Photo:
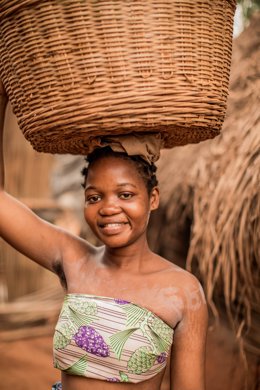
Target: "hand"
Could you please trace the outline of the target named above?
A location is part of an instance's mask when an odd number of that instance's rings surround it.
[[[0,78],[0,94],[1,104],[2,106],[2,102],[3,100],[6,104],[7,99],[7,95],[2,81]]]
[[[3,131],[4,127],[5,111],[7,100],[7,96],[2,82],[0,78],[0,190],[4,188],[4,170],[3,151]]]
[[[4,123],[5,111],[7,100],[7,95],[2,82],[0,78],[0,133],[4,132],[3,131]]]

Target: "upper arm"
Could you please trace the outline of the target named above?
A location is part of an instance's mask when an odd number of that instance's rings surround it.
[[[205,386],[204,381],[205,350],[208,319],[208,314],[207,307],[203,291],[198,281],[194,277],[191,284],[185,291],[183,318],[177,326],[175,330],[171,359],[171,390],[204,390]]]
[[[20,202],[5,192],[1,191],[0,194],[0,236],[17,250],[41,265],[53,271],[53,265],[56,260],[62,260],[65,252],[65,248],[69,245],[77,242],[77,237],[74,237],[64,230],[41,219],[28,208]]]

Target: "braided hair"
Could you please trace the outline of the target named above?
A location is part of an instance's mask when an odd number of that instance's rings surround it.
[[[102,158],[107,157],[113,157],[120,158],[124,160],[129,161],[136,167],[137,171],[140,175],[144,182],[149,196],[150,196],[151,192],[154,187],[158,185],[158,181],[156,176],[156,172],[157,168],[154,163],[150,164],[146,161],[139,155],[130,156],[125,153],[121,152],[114,152],[109,146],[101,148],[97,148],[85,158],[88,165],[82,169],[82,174],[84,177],[84,182],[82,185],[84,188],[87,179],[89,167],[96,161]]]

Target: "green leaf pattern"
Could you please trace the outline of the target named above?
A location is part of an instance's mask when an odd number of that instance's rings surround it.
[[[126,375],[123,371],[119,371],[119,375],[120,375],[121,382],[129,382],[129,378],[127,374]]]
[[[123,306],[123,310],[126,312],[127,319],[126,323],[126,327],[135,327],[145,316],[147,311],[144,309],[138,306],[132,304],[128,304]]]
[[[73,302],[68,305],[69,311],[70,309],[70,314],[68,319],[71,318],[71,312],[73,315],[73,322],[76,326],[76,328],[78,328],[82,326],[86,326],[90,324],[94,321],[98,319],[97,314],[97,307],[96,303],[92,302],[88,302],[84,304],[83,302]]]
[[[151,348],[147,347],[139,347],[131,356],[131,357],[128,362],[127,366],[130,373],[141,374],[146,372],[154,365],[157,355],[153,354]]]
[[[95,317],[97,313],[97,304],[94,302],[88,302],[88,303],[81,301],[83,302],[76,302],[74,301],[67,305],[73,311],[81,314],[82,315],[93,317]]]
[[[55,329],[54,340],[54,349],[63,349],[70,343],[73,336],[77,331],[79,327],[84,325],[88,325],[94,321],[97,317],[97,306],[95,302],[74,302],[68,303],[65,299],[63,306],[60,316],[61,321],[59,321]],[[73,314],[73,323],[71,320],[71,311]]]
[[[139,331],[138,335],[142,334],[148,342],[150,346],[139,346],[131,355],[128,361],[126,370],[130,374],[140,375],[146,372],[154,366],[153,372],[159,372],[161,367],[165,365],[165,360],[157,359],[160,354],[166,357],[171,346],[173,335],[173,330],[151,311],[129,302],[125,304],[114,303],[121,312],[124,311],[126,315],[125,325],[125,329],[111,335],[106,342],[116,357],[120,362],[125,345],[129,339],[135,332]],[[98,310],[99,305],[95,302],[82,299],[78,301],[74,299],[69,302],[65,299],[58,323],[55,329],[54,342],[54,348],[57,350],[65,349],[73,340],[75,334],[81,326],[86,327],[94,321],[102,320],[102,316],[99,319]],[[65,369],[69,374],[73,374],[87,376],[88,363],[87,360],[87,353],[69,367]],[[118,370],[118,379],[113,379],[122,382],[132,382],[126,372]],[[59,368],[59,362],[54,360],[55,367]],[[111,381],[111,378],[106,379]]]
[[[117,358],[120,360],[122,352],[124,346],[126,341],[128,340],[132,333],[133,333],[139,328],[133,328],[131,329],[127,329],[123,331],[117,333],[109,337],[109,342]]]
[[[169,348],[172,342],[173,332],[173,330],[161,320],[158,318],[154,316],[151,316],[149,323],[149,326],[152,330],[157,336],[159,338],[162,340],[163,348],[165,349]]]
[[[69,374],[75,374],[76,371],[78,373],[76,374],[80,376],[84,376],[84,375],[87,369],[87,363],[86,356],[83,356],[74,364],[65,370]]]
[[[54,335],[54,348],[57,349],[62,349],[66,347],[70,342],[74,333],[75,333],[75,327],[69,322],[65,323],[65,321],[58,326],[56,327]]]

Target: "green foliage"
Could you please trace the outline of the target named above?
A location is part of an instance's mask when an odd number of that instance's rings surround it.
[[[260,0],[238,0],[238,4],[240,4],[242,8],[243,16],[245,24],[246,23],[248,22],[255,11],[260,10]]]

